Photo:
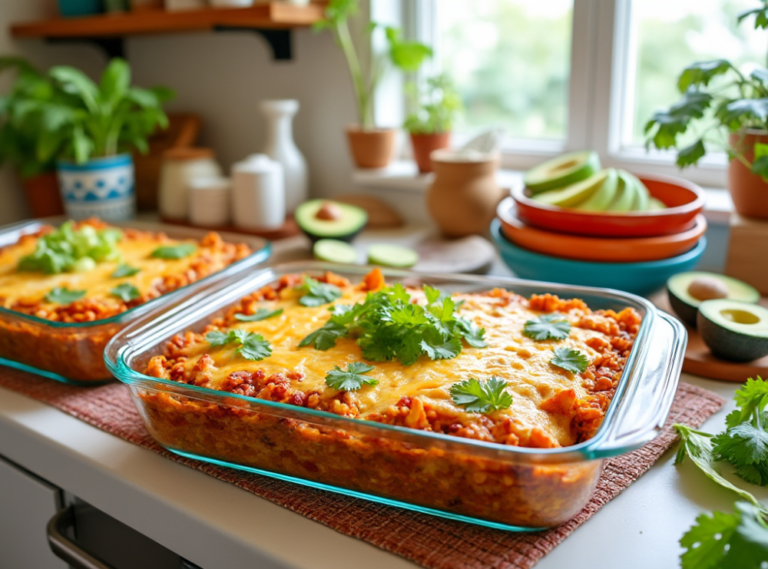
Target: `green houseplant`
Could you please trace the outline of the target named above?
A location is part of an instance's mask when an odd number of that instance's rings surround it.
[[[728,60],[720,60],[697,62],[684,69],[678,79],[677,86],[683,97],[668,109],[656,113],[646,124],[647,147],[662,149],[677,148],[677,165],[681,168],[694,166],[713,148],[725,148],[729,156],[729,186],[736,210],[742,215],[768,219],[768,68],[756,67],[747,75]],[[763,0],[761,7],[746,11],[738,16],[739,22],[751,17],[755,18],[754,25],[756,29],[768,29],[768,0]],[[679,147],[683,139],[688,139],[685,146]]]
[[[378,168],[386,166],[391,158],[394,147],[394,129],[376,128],[373,109],[375,94],[382,78],[389,69],[395,68],[405,72],[417,71],[425,59],[433,54],[431,48],[418,42],[403,40],[400,32],[397,28],[381,26],[372,22],[367,25],[358,38],[354,38],[348,21],[359,12],[359,0],[330,0],[325,10],[324,18],[315,24],[315,30],[327,29],[331,31],[346,60],[352,82],[357,104],[358,125],[347,128],[347,135],[354,160],[359,168]],[[375,34],[384,33],[387,48],[385,53],[375,53],[371,50],[363,50],[360,46],[366,43],[371,46]]]
[[[404,127],[410,134],[414,157],[420,172],[425,173],[433,171],[430,156],[432,151],[447,148],[450,144],[451,133],[456,115],[462,108],[461,100],[454,87],[452,80],[446,73],[427,78],[424,89],[411,85],[412,111],[405,120]]]

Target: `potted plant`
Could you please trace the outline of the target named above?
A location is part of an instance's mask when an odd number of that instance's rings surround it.
[[[646,146],[661,149],[678,148],[676,163],[681,168],[696,165],[710,148],[725,146],[729,156],[729,187],[736,211],[744,216],[768,219],[768,69],[756,67],[748,75],[743,73],[730,61],[722,59],[695,63],[686,68],[678,78],[678,88],[682,95],[682,99],[666,110],[657,112],[645,127],[647,138]],[[738,16],[738,23],[751,16],[756,16],[755,28],[768,28],[768,4],[762,7],[744,12]],[[678,144],[681,138],[689,138],[687,146],[679,149]],[[696,127],[696,136],[688,135]],[[721,141],[726,138],[727,134],[727,145]]]
[[[452,128],[457,113],[463,106],[449,76],[445,73],[426,79],[426,89],[422,93],[417,89],[413,90],[413,103],[414,110],[406,119],[404,127],[410,134],[414,157],[420,172],[425,173],[432,172],[433,168],[430,156],[433,151],[449,147]]]
[[[111,59],[98,85],[77,69],[69,67],[54,67],[48,72],[53,89],[53,97],[30,102],[29,120],[40,120],[45,128],[41,132],[36,144],[36,155],[42,161],[57,160],[57,172],[67,214],[76,219],[94,216],[112,220],[132,218],[135,203],[133,160],[129,150],[136,149],[145,154],[148,148],[147,138],[158,128],[167,128],[168,120],[162,109],[163,103],[173,97],[173,93],[165,88],[142,89],[130,86],[130,68],[122,58]]]
[[[37,141],[45,127],[40,120],[29,115],[30,101],[50,98],[54,91],[48,79],[40,73],[28,62],[18,57],[0,57],[0,70],[16,70],[16,77],[8,94],[0,98],[0,164],[10,164],[16,171],[22,183],[30,213],[35,217],[42,217],[60,215],[64,212],[55,171],[56,167],[55,159],[42,160],[38,158],[36,150]]]
[[[330,0],[325,10],[325,17],[315,24],[315,29],[330,29],[346,60],[352,81],[357,103],[358,123],[346,129],[349,144],[356,165],[361,168],[381,168],[386,166],[391,159],[394,148],[395,130],[390,128],[376,128],[373,109],[375,93],[380,81],[387,69],[391,66],[406,72],[414,72],[420,67],[424,60],[432,54],[431,48],[418,42],[404,41],[399,30],[391,27],[382,27],[372,22],[362,31],[363,38],[371,45],[374,33],[384,32],[388,51],[384,54],[376,54],[372,52],[365,58],[360,57],[349,24],[349,19],[357,13],[359,8],[359,0]]]

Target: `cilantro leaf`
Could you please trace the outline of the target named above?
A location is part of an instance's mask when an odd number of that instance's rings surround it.
[[[551,364],[561,368],[572,373],[581,373],[585,371],[589,365],[589,361],[585,354],[577,350],[563,347],[559,347],[554,350],[554,356],[550,361]]]
[[[341,391],[352,391],[359,390],[364,385],[368,385],[372,386],[378,384],[378,380],[364,375],[372,371],[375,367],[359,362],[349,363],[345,372],[338,365],[328,372],[325,379],[327,385],[332,388]]]
[[[307,307],[314,307],[329,303],[341,298],[342,294],[341,290],[335,285],[320,282],[305,275],[303,283],[296,288],[296,290],[303,292],[303,296],[300,298],[299,303]]]
[[[207,342],[212,346],[221,346],[230,343],[240,344],[234,353],[248,360],[260,361],[270,356],[272,352],[269,342],[265,340],[261,334],[256,334],[240,328],[230,329],[227,333],[220,331],[212,331],[207,333],[205,337]]]
[[[66,287],[55,287],[45,295],[44,299],[48,302],[67,305],[72,303],[82,298],[86,294],[86,290],[70,290]]]
[[[455,405],[464,407],[468,411],[472,412],[487,413],[502,409],[506,409],[510,407],[513,401],[512,397],[505,389],[508,383],[494,376],[487,381],[482,383],[474,378],[453,384],[450,389],[450,394]]]
[[[193,254],[197,249],[196,245],[189,243],[180,243],[176,245],[162,246],[157,248],[151,253],[151,257],[155,258],[176,260],[185,258]]]
[[[132,267],[126,264],[122,263],[116,269],[111,275],[112,278],[119,278],[132,276],[140,272],[142,270],[139,268]]]
[[[430,359],[435,360],[450,359],[455,357],[462,351],[461,340],[454,336],[452,336],[446,339],[443,335],[437,332],[432,329],[428,329],[423,335],[423,339],[420,344],[422,349]]]
[[[762,411],[768,404],[768,383],[758,375],[757,379],[749,378],[745,384],[735,392],[735,401],[738,409],[730,413],[725,420],[728,427],[734,427],[748,420],[753,415],[756,410]]]
[[[235,353],[240,355],[248,360],[256,361],[260,361],[267,358],[272,354],[272,349],[268,341],[265,340],[261,334],[248,333],[248,335],[242,339],[242,345],[236,349]]]
[[[555,313],[551,314],[545,314],[525,322],[523,330],[523,334],[528,337],[538,341],[552,339],[561,340],[567,338],[570,333],[571,328],[570,324],[563,315]]]
[[[734,513],[728,514],[715,511],[711,517],[703,513],[696,518],[696,523],[680,540],[681,546],[686,550],[681,557],[681,569],[760,569],[768,558],[768,525],[761,515],[761,511],[753,505],[745,502],[736,502]]]
[[[768,516],[768,512],[751,493],[736,486],[722,476],[716,468],[712,442],[713,435],[696,430],[682,424],[674,424],[674,429],[681,438],[682,442],[677,454],[675,463],[679,464],[688,456],[705,475],[718,484],[738,494],[742,499],[750,502],[759,508]]]
[[[246,322],[255,322],[275,317],[281,315],[283,312],[283,308],[272,310],[265,308],[259,308],[254,314],[250,315],[239,313],[234,315],[236,320]]]
[[[337,323],[332,319],[319,329],[314,331],[299,342],[299,347],[303,347],[311,345],[316,349],[325,351],[335,346],[337,338],[346,337],[347,333],[346,327]]]
[[[474,322],[462,317],[457,317],[456,319],[458,328],[465,341],[471,346],[477,348],[483,348],[487,347],[487,343],[484,341],[485,329],[478,327]]]
[[[716,459],[728,462],[737,468],[737,473],[748,482],[760,485],[768,485],[768,433],[761,428],[756,427],[749,423],[743,423],[735,427],[731,427],[713,438],[713,454]]]
[[[141,295],[139,289],[135,286],[129,283],[123,283],[111,289],[110,294],[119,298],[125,302],[129,302],[140,297]]]

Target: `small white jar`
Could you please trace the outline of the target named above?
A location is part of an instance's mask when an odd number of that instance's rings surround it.
[[[162,217],[173,220],[186,220],[189,216],[189,185],[192,180],[199,178],[221,177],[222,173],[221,168],[215,160],[213,150],[208,148],[174,148],[168,150],[164,153],[159,182],[159,210]]]
[[[286,210],[285,203],[285,190],[282,166],[276,161],[272,160],[265,155],[252,155],[245,160],[232,166],[232,215],[235,226],[243,229],[256,230],[272,230],[281,228],[285,221]]]
[[[193,225],[207,227],[219,227],[228,224],[230,217],[230,194],[231,187],[230,180],[224,177],[204,177],[191,180],[189,184],[189,193],[190,221]]]

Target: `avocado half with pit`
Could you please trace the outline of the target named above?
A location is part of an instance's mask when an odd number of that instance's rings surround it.
[[[698,308],[697,324],[702,339],[716,357],[737,362],[746,362],[756,360],[768,355],[768,309],[758,305],[726,299],[703,301]]]
[[[569,153],[541,164],[528,171],[524,177],[524,183],[532,194],[567,186],[588,178],[601,170],[599,156],[594,150]]]
[[[298,206],[295,212],[295,219],[299,227],[313,243],[322,239],[332,239],[341,241],[350,242],[357,236],[367,223],[367,213],[362,208],[329,200],[318,199],[305,202]]]
[[[667,293],[670,304],[676,315],[684,322],[693,328],[697,328],[697,313],[702,302],[717,299],[725,299],[756,304],[760,299],[760,293],[753,287],[742,281],[723,275],[707,272],[695,271],[682,273],[672,276],[667,282]]]

